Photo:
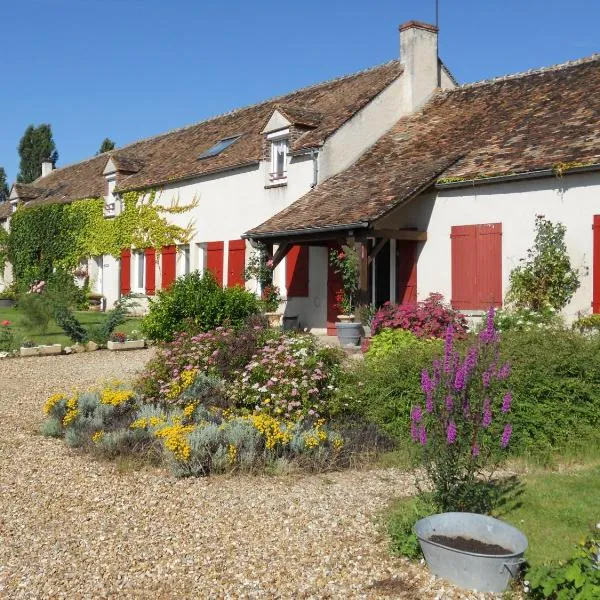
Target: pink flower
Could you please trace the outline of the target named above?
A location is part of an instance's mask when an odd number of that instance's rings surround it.
[[[4,326],[10,326],[11,322],[9,320],[5,320],[3,321],[2,321],[1,325]]]

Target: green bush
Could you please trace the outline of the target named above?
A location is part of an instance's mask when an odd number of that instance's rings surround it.
[[[573,322],[572,327],[573,329],[578,331],[583,334],[596,333],[600,331],[600,314],[591,314],[589,315],[580,315],[577,320]]]
[[[593,447],[599,438],[600,418],[600,340],[596,338],[589,339],[577,333],[563,330],[553,331],[538,330],[534,331],[509,331],[502,336],[503,355],[512,365],[511,384],[514,399],[512,452],[545,455],[576,446]]]
[[[600,336],[588,337],[566,330],[548,330],[538,328],[528,331],[510,330],[502,334],[502,360],[511,363],[510,381],[514,400],[512,413],[513,429],[510,451],[513,455],[532,455],[544,460],[559,452],[569,449],[577,451],[597,448],[600,437]],[[420,383],[422,369],[430,367],[432,359],[441,352],[433,345],[419,348],[405,347],[379,358],[368,359],[342,374],[338,399],[340,410],[361,415],[368,421],[378,425],[400,443],[410,441],[410,408],[424,399]]]
[[[535,600],[549,598],[592,600],[600,598],[600,571],[597,558],[600,554],[600,540],[589,538],[577,547],[575,555],[567,561],[563,563],[545,565],[529,570],[526,577],[525,585],[528,596]]]
[[[379,331],[371,340],[366,356],[369,359],[378,359],[398,352],[402,352],[406,349],[410,348],[414,349],[423,348],[434,348],[440,350],[444,344],[442,340],[435,338],[417,338],[410,330],[385,328]]]
[[[416,522],[421,519],[436,513],[436,508],[434,504],[430,502],[426,495],[420,495],[415,497],[404,498],[398,501],[393,508],[390,515],[387,526],[388,534],[391,539],[391,549],[392,553],[412,559],[416,559],[422,556],[421,548],[417,537],[413,529]]]
[[[149,338],[155,340],[168,341],[172,340],[176,332],[192,329],[198,332],[208,331],[226,323],[234,327],[241,326],[249,316],[259,311],[259,301],[253,294],[240,287],[223,289],[216,281],[211,273],[207,271],[202,274],[195,271],[176,280],[170,288],[158,292],[156,299],[151,301],[149,313],[142,321],[142,329]]]

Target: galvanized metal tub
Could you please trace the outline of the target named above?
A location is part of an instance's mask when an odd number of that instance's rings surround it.
[[[413,527],[418,538],[426,561],[432,573],[464,588],[485,592],[503,592],[507,587],[511,577],[516,577],[524,560],[523,555],[528,545],[527,539],[523,533],[516,528],[495,518],[474,513],[450,512],[430,516],[420,520]],[[434,535],[469,538],[490,544],[496,544],[510,551],[510,554],[494,555],[474,553],[455,549],[429,540]]]
[[[345,322],[336,322],[335,324],[337,336],[340,344],[343,346],[351,346],[356,347],[360,345],[360,341],[364,332],[361,323]]]

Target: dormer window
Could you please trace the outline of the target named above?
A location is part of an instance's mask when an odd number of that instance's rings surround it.
[[[285,183],[287,180],[288,156],[289,148],[289,130],[269,134],[267,138],[270,143],[271,167],[269,178],[271,183]]]

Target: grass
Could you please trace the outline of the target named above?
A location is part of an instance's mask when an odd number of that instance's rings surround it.
[[[22,340],[31,340],[39,344],[55,344],[70,345],[73,344],[60,328],[52,320],[45,334],[34,333],[26,331],[21,322],[21,314],[18,309],[14,308],[0,308],[0,322],[6,320],[10,321],[17,339]],[[103,313],[98,312],[78,311],[75,315],[85,327],[92,325],[98,325],[102,323],[106,317]],[[139,329],[140,325],[140,318],[130,318],[116,329],[128,333],[135,329]]]
[[[573,555],[574,546],[593,529],[600,520],[600,466],[597,464],[585,465],[568,472],[540,472],[531,474],[523,478],[524,489],[518,505],[499,517],[523,530],[530,544],[525,556],[533,567],[549,561],[566,559]]]

